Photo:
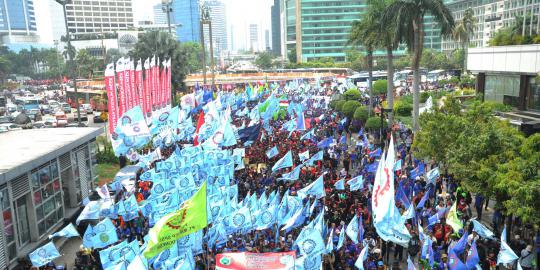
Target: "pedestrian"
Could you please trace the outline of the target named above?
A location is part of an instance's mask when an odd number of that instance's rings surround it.
[[[532,270],[533,268],[533,262],[534,256],[532,250],[532,245],[527,245],[526,248],[521,251],[521,256],[520,254],[519,262],[524,270]]]

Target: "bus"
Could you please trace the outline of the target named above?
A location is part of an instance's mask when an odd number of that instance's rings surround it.
[[[435,70],[428,72],[427,77],[427,81],[430,82],[436,82],[442,79],[445,79],[446,77],[446,72],[447,71],[443,70],[438,69],[440,70]]]
[[[15,102],[20,109],[21,107],[21,111],[26,112],[35,111],[35,110],[39,111],[41,107],[39,107],[41,99],[39,98],[31,97],[33,98],[22,97],[18,97]]]
[[[367,72],[363,72],[365,73],[359,73],[348,77],[356,86],[366,88],[368,87],[369,77],[369,73]],[[372,74],[373,82],[377,81],[378,80],[383,80],[387,79],[387,72],[383,71],[374,71]]]

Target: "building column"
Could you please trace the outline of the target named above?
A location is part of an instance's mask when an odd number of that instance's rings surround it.
[[[520,85],[519,90],[518,105],[518,109],[523,111],[526,110],[527,106],[527,97],[529,90],[530,87],[529,82],[529,75],[520,75]]]
[[[475,78],[477,79],[476,84],[476,92],[481,94],[482,103],[484,101],[485,91],[485,86],[486,74],[484,73],[478,73],[477,77]]]

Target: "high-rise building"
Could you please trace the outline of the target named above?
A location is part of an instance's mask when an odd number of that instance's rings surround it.
[[[182,42],[190,41],[199,42],[200,40],[200,16],[199,7],[200,3],[199,0],[174,0],[172,4],[171,23],[180,24],[176,31],[177,33],[177,38]]]
[[[270,32],[267,28],[265,31],[265,48],[268,52],[269,51],[271,50],[270,43]]]
[[[502,28],[511,26],[515,22],[516,16],[522,16],[527,13],[527,18],[533,18],[533,23],[526,23],[525,32],[528,36],[529,33],[540,33],[540,24],[537,23],[540,16],[540,2],[535,0],[533,1],[519,1],[497,0],[446,0],[445,3],[452,12],[457,23],[462,19],[466,10],[471,9],[476,19],[476,23],[473,33],[470,34],[470,39],[469,46],[474,47],[485,47],[496,32]],[[446,52],[450,52],[461,47],[460,42],[450,38],[445,38],[442,42],[442,51]]]
[[[132,0],[119,0],[93,1],[73,0],[70,4],[66,5],[67,20],[70,32],[78,35],[91,33],[112,32],[120,30],[125,30],[134,27],[134,20],[132,4]]]
[[[155,24],[166,24],[168,23],[167,18],[167,14],[164,10],[163,12],[163,5],[160,3],[153,6],[154,25]]]
[[[39,38],[37,35],[37,29],[34,6],[34,0],[0,0],[0,38],[1,44],[9,45],[13,44],[38,42]]]
[[[274,0],[273,6],[271,8],[271,26],[272,46],[272,50],[274,54],[279,55],[281,54],[281,29],[280,8],[280,0]]]
[[[226,9],[225,5],[222,1],[216,0],[208,0],[204,3],[209,9],[210,18],[211,20],[213,41],[214,55],[218,56],[222,52],[228,50],[227,31],[226,13]],[[208,30],[208,26],[205,26],[204,33],[207,40],[209,36]],[[209,46],[206,47],[209,48]]]
[[[249,40],[250,50],[253,51],[257,51],[259,46],[259,40],[258,35],[259,37],[258,29],[258,25],[256,24],[249,24]]]

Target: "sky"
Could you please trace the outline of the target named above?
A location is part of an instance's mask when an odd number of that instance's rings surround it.
[[[265,30],[271,30],[270,11],[273,1],[271,0],[220,0],[225,3],[227,12],[227,30],[229,37],[229,44],[231,44],[231,38],[233,39],[234,50],[245,49],[243,50],[250,49],[249,34],[249,24],[255,24],[259,25],[258,29],[259,35],[259,39],[261,43],[259,47],[262,49],[264,48],[264,34]],[[135,21],[149,20],[153,20],[153,11],[152,7],[156,4],[161,3],[161,0],[133,0]],[[233,33],[231,37],[231,28]]]

